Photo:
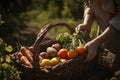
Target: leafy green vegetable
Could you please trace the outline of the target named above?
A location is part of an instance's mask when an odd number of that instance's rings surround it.
[[[62,46],[63,48],[70,49],[74,49],[79,46],[81,45],[85,45],[86,43],[87,42],[91,39],[87,37],[81,32],[78,34],[76,33],[70,34],[66,32],[64,33],[62,33],[57,36],[56,39]]]

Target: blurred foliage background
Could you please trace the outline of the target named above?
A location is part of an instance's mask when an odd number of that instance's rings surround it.
[[[1,37],[7,42],[13,45],[14,46],[16,46],[17,45],[13,43],[16,43],[21,42],[22,39],[23,44],[28,45],[34,42],[35,37],[34,33],[30,36],[29,42],[27,41],[29,43],[23,42],[27,40],[25,37],[27,36],[28,37],[27,35],[22,35],[21,32],[25,33],[26,32],[23,32],[26,27],[29,27],[33,29],[34,30],[33,27],[37,29],[37,31],[36,31],[33,31],[37,33],[37,32],[42,26],[50,22],[64,22],[68,23],[74,27],[82,21],[83,17],[83,1],[81,0],[0,0],[0,13],[2,16],[2,20],[5,22],[1,25],[0,26],[0,37]],[[51,34],[53,34],[55,33],[53,32],[57,30],[56,29],[54,30],[54,28],[51,32]],[[58,32],[63,30],[61,30],[57,29]],[[29,33],[30,29],[27,33]]]
[[[27,45],[29,46],[34,43],[34,41],[36,37],[36,35],[40,29],[42,27],[46,24],[52,22],[65,22],[73,26],[74,29],[78,24],[82,22],[83,18],[84,8],[83,1],[81,0],[0,0],[0,14],[2,15],[2,19],[4,23],[1,25],[0,26],[0,37],[2,37],[5,41],[6,42],[12,45],[13,45],[13,49],[15,47],[16,49],[16,46],[18,43]],[[67,30],[64,28],[54,28],[56,29],[52,29],[48,34],[50,34],[51,38],[52,36],[56,36],[55,33],[58,32],[60,33],[61,31],[64,32]],[[94,37],[96,33],[96,24],[93,24],[93,26],[95,26],[92,31],[92,37]],[[29,39],[29,43],[28,41]]]
[[[19,46],[22,45],[29,46],[34,43],[36,36],[40,29],[42,27],[46,24],[52,22],[64,22],[68,23],[73,26],[73,28],[79,23],[82,21],[83,15],[83,4],[82,0],[0,0],[0,80],[20,80],[20,70],[19,72],[10,58],[10,54],[11,54],[17,51]],[[49,36],[51,37],[55,36],[56,32],[66,31],[66,29],[62,28],[55,28],[50,31]]]

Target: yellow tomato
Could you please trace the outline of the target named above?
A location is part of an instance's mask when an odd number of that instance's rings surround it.
[[[52,66],[52,64],[50,60],[48,59],[44,59],[40,62],[40,66],[43,67],[48,66]]]
[[[79,46],[76,48],[76,52],[80,55],[83,55],[86,51],[86,50],[83,46]]]
[[[77,52],[73,49],[70,49],[68,53],[66,54],[68,54],[68,58],[71,59],[72,59],[78,56]]]
[[[59,64],[60,61],[59,58],[55,57],[51,59],[51,62],[54,67],[56,65]]]
[[[67,59],[60,59],[60,62],[63,63],[67,62]]]

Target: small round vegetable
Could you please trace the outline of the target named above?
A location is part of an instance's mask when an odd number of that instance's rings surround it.
[[[60,62],[63,63],[67,62],[67,59],[60,59]]]
[[[56,49],[52,47],[48,47],[47,49],[47,53],[48,53],[50,57],[56,57],[57,55],[57,50]]]
[[[60,63],[60,62],[59,58],[55,57],[51,59],[51,62],[53,66],[54,66]]]
[[[77,51],[78,55],[82,55],[85,54],[86,50],[83,46],[78,46],[76,49],[76,53]]]
[[[58,43],[54,44],[51,46],[56,49],[58,52],[61,48],[61,45]]]
[[[47,52],[41,52],[40,55],[42,58],[47,59],[49,56]]]
[[[52,66],[52,64],[50,60],[48,59],[44,59],[39,63],[41,67],[50,66]]]
[[[63,48],[61,49],[60,49],[58,53],[58,57],[62,58],[63,59],[68,59],[68,54],[67,56],[68,50]]]
[[[68,58],[71,59],[72,59],[78,56],[78,52],[77,54],[76,50],[72,49],[70,49],[67,54],[68,54]]]

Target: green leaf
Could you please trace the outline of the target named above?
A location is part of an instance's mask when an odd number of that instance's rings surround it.
[[[8,52],[12,52],[13,50],[12,46],[10,45],[6,47],[5,46],[5,50]]]
[[[3,39],[0,38],[0,44],[3,43]]]
[[[0,57],[0,62],[3,62],[4,61],[2,57]]]
[[[5,69],[10,67],[10,65],[6,63],[3,63],[2,66],[4,69],[5,71]]]
[[[115,76],[120,76],[120,70],[119,70],[115,72]]]
[[[6,62],[10,63],[11,61],[11,59],[9,55],[6,55]]]

